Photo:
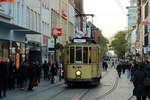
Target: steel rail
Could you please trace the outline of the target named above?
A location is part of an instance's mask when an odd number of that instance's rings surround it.
[[[117,88],[119,80],[119,77],[117,77],[115,82],[112,88],[102,95],[99,96],[94,99],[94,100],[98,100],[107,96],[110,94]]]
[[[41,93],[43,93],[43,92],[48,90],[51,89],[58,87],[64,84],[62,83],[55,85],[41,90],[32,94],[25,97],[25,99],[27,99],[33,97],[33,96],[38,95]],[[43,86],[47,86],[49,85],[45,85]]]
[[[90,89],[86,90],[78,99],[78,100],[82,100],[90,91]],[[105,73],[104,74],[102,77],[103,78],[107,76],[110,71],[108,71]],[[100,86],[100,88],[101,88],[101,87]]]

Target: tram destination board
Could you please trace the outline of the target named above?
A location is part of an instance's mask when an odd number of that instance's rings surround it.
[[[86,39],[74,39],[73,42],[76,43],[86,43],[87,42]]]

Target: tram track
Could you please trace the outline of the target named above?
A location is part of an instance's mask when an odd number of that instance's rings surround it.
[[[105,93],[95,98],[94,100],[98,100],[107,96],[113,92],[115,89],[116,91],[117,85],[118,87],[119,77],[117,77],[114,84],[112,88]]]
[[[49,97],[47,97],[49,98],[45,100],[52,100],[61,94],[66,91],[65,87],[64,89],[53,95]]]
[[[79,100],[81,100],[89,93],[90,89],[86,90],[78,99]]]
[[[63,83],[59,83],[61,84],[55,85],[55,86],[44,89],[42,89],[42,90],[35,93],[27,96],[28,97],[24,97],[27,99],[38,94],[39,95],[41,93],[50,89],[52,89],[60,86],[64,84]],[[53,100],[58,96],[65,92],[66,91],[68,90],[65,88],[63,88],[63,89],[51,96],[45,99],[46,100]],[[91,89],[87,89],[83,92],[82,91],[82,95],[76,100],[81,100],[89,93]],[[102,77],[103,78],[107,76],[109,72],[109,71],[105,73],[104,74]],[[112,91],[113,90],[109,90],[108,92]],[[101,96],[98,97],[101,98]],[[116,82],[115,81],[115,83],[116,83]],[[114,88],[113,87],[113,89],[114,89]],[[106,93],[105,92],[105,94],[106,94]],[[102,96],[103,96],[103,95],[102,94]]]
[[[36,95],[40,95],[39,94],[44,92],[50,89],[56,88],[64,84],[65,83],[59,83],[61,84],[57,84],[57,85],[46,88],[34,93],[25,97],[25,99],[31,98],[32,97]],[[47,86],[48,86],[48,85],[47,84]]]
[[[89,89],[87,90],[80,96],[78,100],[82,100],[90,91],[92,89]],[[107,73],[106,71],[102,77],[103,78],[107,76],[110,71],[107,71]],[[117,81],[117,86],[118,84],[118,78],[116,79]],[[102,88],[101,86],[100,88]],[[116,82],[115,83],[116,85]],[[117,88],[117,87],[116,86],[116,88]],[[110,90],[109,89],[109,91],[110,91]],[[99,97],[100,97],[100,96],[99,95]],[[96,100],[97,100],[97,99],[96,98]]]
[[[128,100],[132,100],[133,99],[133,95],[129,97]]]

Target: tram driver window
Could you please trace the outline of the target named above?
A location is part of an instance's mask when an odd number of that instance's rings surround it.
[[[83,52],[83,63],[88,63],[88,47],[84,47]]]
[[[81,64],[82,62],[82,47],[76,47],[76,64]]]
[[[74,47],[70,47],[70,63],[74,63]]]
[[[92,49],[93,48],[89,47],[89,54],[88,52],[89,56],[88,54],[89,58],[89,63],[91,63],[92,55],[91,56],[92,52]]]

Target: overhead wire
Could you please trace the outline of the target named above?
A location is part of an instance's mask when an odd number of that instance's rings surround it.
[[[123,6],[121,2],[119,0],[115,0],[116,4],[119,6],[122,11],[122,14],[123,12],[126,16],[126,11],[125,11]]]

